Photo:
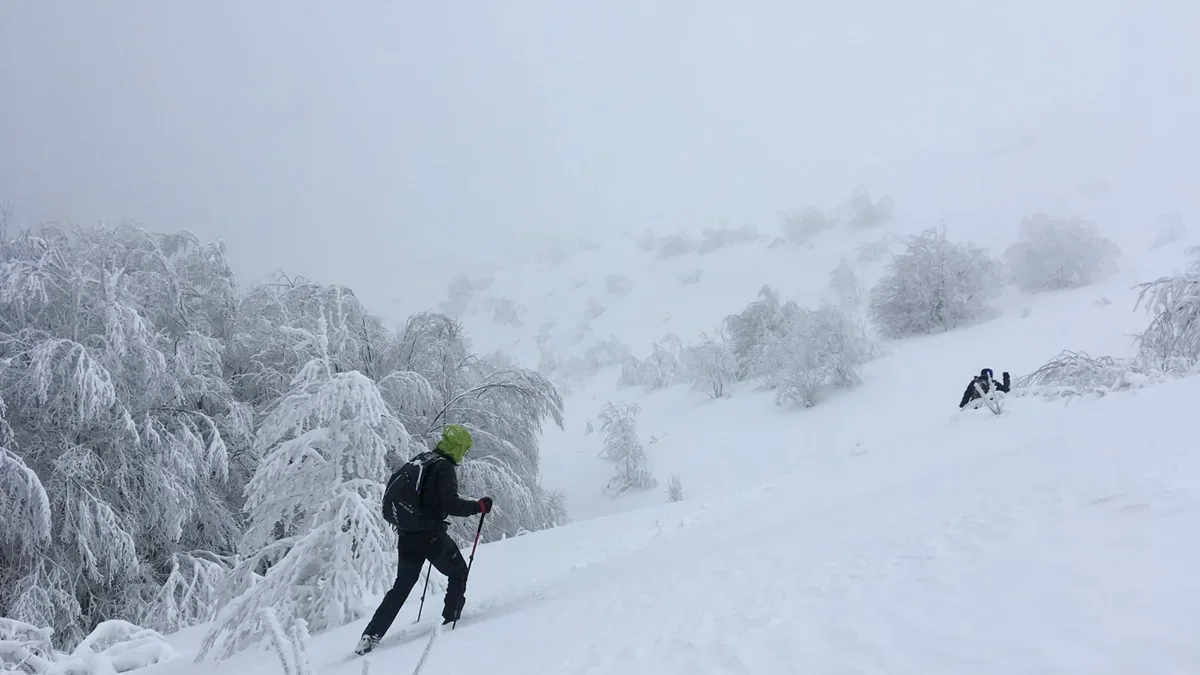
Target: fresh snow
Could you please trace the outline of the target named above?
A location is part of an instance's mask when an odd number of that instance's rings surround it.
[[[1200,671],[1200,543],[1200,470],[1193,419],[1200,396],[1200,377],[1100,397],[1057,401],[1010,395],[1002,415],[955,408],[968,379],[983,366],[1024,376],[1063,349],[1124,356],[1133,352],[1129,336],[1146,326],[1146,314],[1133,311],[1133,285],[1183,267],[1178,247],[1144,254],[1145,246],[1120,244],[1132,255],[1115,278],[1078,290],[1038,295],[1006,294],[998,318],[944,334],[886,343],[886,354],[863,369],[863,384],[803,412],[776,407],[770,395],[743,384],[727,399],[713,400],[679,386],[651,393],[616,387],[613,368],[567,398],[567,430],[546,432],[542,464],[546,485],[566,491],[572,524],[480,546],[469,579],[467,612],[457,630],[441,632],[429,653],[423,673],[921,673],[1184,673]],[[628,296],[605,298],[614,310],[597,319],[594,338],[615,333],[641,356],[665,331],[644,321],[658,313],[671,313],[669,325],[686,343],[750,301],[772,265],[754,265],[755,257],[786,255],[759,243],[669,261],[672,271],[648,263]],[[428,645],[428,628],[412,628],[420,596],[419,585],[377,651],[361,659],[350,654],[368,618],[314,636],[308,648],[313,673],[342,674],[411,672]],[[612,499],[600,493],[612,466],[596,458],[602,441],[596,414],[608,400],[639,403],[638,428],[660,487]],[[224,662],[191,663],[205,625],[167,636],[180,658],[139,673],[280,673],[279,661],[269,650],[251,650]],[[480,351],[508,345],[518,353],[543,316],[581,314],[584,302],[556,304],[570,284],[543,284],[555,301],[537,306],[524,329],[494,330]],[[781,292],[811,306],[836,259],[827,257]],[[678,268],[701,267],[712,277],[743,280],[723,293],[677,289]],[[666,504],[665,481],[671,473],[680,474],[685,501]],[[442,597],[430,592],[421,622],[439,621]],[[507,292],[537,283],[509,277]],[[483,335],[478,316],[467,325]]]

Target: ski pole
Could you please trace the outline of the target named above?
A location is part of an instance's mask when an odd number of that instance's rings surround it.
[[[431,576],[432,561],[430,561],[426,574],[426,580],[421,598],[418,614],[416,622],[420,621],[421,614],[423,610],[423,606],[428,588],[430,574]]]
[[[471,553],[469,558],[466,577],[468,578],[473,561],[475,553],[480,537],[484,521],[487,512],[481,514]],[[452,630],[456,629],[457,617],[452,625]],[[464,578],[464,588],[466,583]]]

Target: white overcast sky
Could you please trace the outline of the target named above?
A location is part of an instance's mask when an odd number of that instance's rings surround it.
[[[697,229],[724,221],[774,227],[776,212],[810,203],[831,207],[859,183],[895,198],[898,216],[917,219],[989,217],[988,208],[1054,206],[1053,193],[1103,179],[1120,195],[1130,223],[1143,213],[1190,210],[1200,177],[1200,8],[1194,0],[839,0],[830,2],[729,0],[330,1],[0,0],[0,198],[14,205],[19,221],[131,218],[154,230],[188,229],[205,238],[223,238],[245,279],[281,269],[351,286],[376,303],[404,293],[412,278],[437,276],[454,261],[486,260],[529,234]]]

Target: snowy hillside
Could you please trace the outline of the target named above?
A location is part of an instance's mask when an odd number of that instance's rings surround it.
[[[768,412],[736,420],[737,431],[713,435],[694,452],[712,457],[726,476],[748,468],[761,478],[759,487],[601,518],[480,547],[472,573],[467,614],[457,630],[436,640],[423,672],[686,673],[1185,673],[1200,667],[1195,645],[1200,587],[1194,572],[1200,556],[1193,534],[1200,525],[1200,458],[1189,441],[1200,380],[1192,379],[1069,405],[1017,398],[1000,418],[981,411],[953,419],[939,411],[926,414],[926,432],[914,433],[904,419],[910,405],[863,406],[861,425],[880,428],[856,453],[843,438],[798,432],[788,436],[809,449],[806,468],[788,471],[752,468],[775,456],[752,435],[761,421],[774,424],[765,437],[786,428]],[[373,672],[411,672],[427,642],[430,600],[421,630],[404,625],[415,617],[417,598],[413,598],[378,651],[366,657]],[[361,672],[361,661],[347,656],[363,625],[359,622],[314,638],[308,650],[314,673],[337,675]],[[168,663],[141,671],[147,675],[231,672],[262,674],[281,672],[273,654],[251,652],[223,665]],[[174,638],[183,655],[192,650],[200,633],[189,629]]]
[[[931,432],[958,416],[956,405],[966,383],[983,367],[1011,372],[1014,378],[1031,373],[1063,349],[1095,355],[1130,356],[1136,351],[1131,337],[1144,329],[1149,319],[1144,310],[1134,311],[1138,284],[1184,268],[1186,240],[1161,243],[1181,234],[1169,219],[1144,229],[1102,230],[1122,248],[1118,273],[1096,283],[1054,293],[1026,293],[1008,286],[996,303],[995,315],[949,332],[879,343],[883,357],[863,364],[863,384],[807,411],[780,409],[756,382],[737,383],[731,397],[714,400],[679,383],[651,392],[619,384],[619,365],[593,367],[598,346],[626,346],[636,358],[647,356],[653,343],[673,334],[685,344],[718,332],[723,318],[744,308],[765,284],[805,307],[841,300],[830,278],[841,264],[854,272],[860,304],[892,255],[903,250],[904,237],[920,229],[893,224],[856,231],[838,229],[821,232],[801,246],[765,234],[709,251],[690,250],[663,258],[658,252],[681,240],[626,237],[557,252],[558,258],[503,269],[488,275],[457,306],[481,353],[499,350],[529,367],[544,368],[546,351],[554,355],[551,376],[566,392],[566,428],[546,430],[542,467],[547,486],[565,491],[569,515],[576,520],[661,503],[668,477],[677,474],[688,498],[718,498],[732,490],[755,487],[784,468],[802,470],[854,453],[888,449],[900,437]],[[660,479],[660,488],[611,499],[601,492],[613,469],[597,457],[603,448],[598,415],[608,401],[635,403],[642,409],[637,422],[651,471]],[[1016,238],[1016,227],[987,233],[981,241],[992,255],[1000,255]],[[728,462],[753,453],[768,453],[771,462],[739,462],[738,471],[728,471]]]

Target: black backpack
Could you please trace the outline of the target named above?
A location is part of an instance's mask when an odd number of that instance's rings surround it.
[[[437,453],[430,451],[419,454],[411,459],[394,472],[388,480],[382,502],[382,511],[384,519],[399,530],[406,531],[419,531],[431,529],[440,521],[436,514],[430,513],[420,507],[420,495],[430,468],[433,463],[445,459]]]

